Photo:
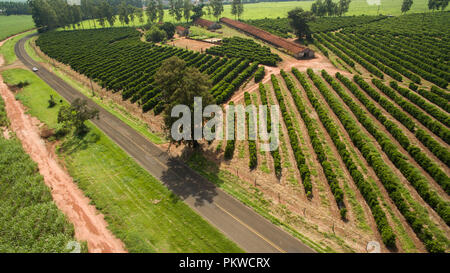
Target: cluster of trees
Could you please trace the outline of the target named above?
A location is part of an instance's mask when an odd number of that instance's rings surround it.
[[[0,2],[0,15],[8,15],[6,16],[13,15],[31,15],[31,9],[28,3],[16,2]]]
[[[291,79],[284,70],[281,70],[281,74],[285,82],[287,87],[291,94],[297,109],[306,126],[315,154],[316,153],[318,160],[321,165],[326,178],[328,182],[329,186],[337,204],[340,209],[341,218],[345,220],[347,210],[344,203],[344,195],[343,191],[339,185],[336,175],[336,173],[328,159],[323,146],[312,120],[305,107],[300,96],[300,92],[295,86]]]
[[[161,42],[166,40],[167,39],[172,39],[175,33],[176,28],[175,25],[169,22],[166,22],[162,24],[155,24],[147,25],[151,28],[150,29],[146,31],[145,35],[146,41],[151,42]]]
[[[288,18],[289,24],[298,38],[303,39],[305,36],[308,40],[311,36],[312,31],[311,31],[309,23],[315,20],[315,18],[314,14],[310,11],[305,11],[301,8],[296,8],[288,12]]]
[[[97,22],[104,28],[107,22],[112,27],[117,19],[123,24],[121,25],[133,23],[136,16],[138,17],[141,23],[143,23],[143,15],[142,2],[139,0],[123,0],[119,1],[109,0],[81,0],[79,5],[71,5],[63,0],[29,0],[27,2],[31,9],[31,13],[36,26],[42,31],[71,25],[75,28],[80,25],[83,27],[82,20],[88,19],[92,19],[95,27]]]
[[[193,9],[193,5],[191,1],[189,0],[169,0],[168,2],[169,14],[175,18],[178,22],[183,18],[188,22],[191,17],[191,13]],[[154,2],[157,0],[150,0],[150,2]],[[152,7],[147,7],[147,9],[151,8]]]
[[[319,17],[328,16],[341,16],[347,12],[348,12],[349,7],[351,2],[351,0],[339,0],[339,2],[333,2],[333,0],[318,0],[312,4],[311,8],[311,12],[315,15]]]
[[[419,147],[412,145],[407,137],[399,127],[385,116],[379,108],[374,103],[369,100],[363,92],[359,90],[357,86],[348,79],[340,74],[335,75],[357,98],[364,106],[386,129],[414,159],[424,170],[428,172],[433,179],[448,193],[450,193],[450,180],[437,164],[430,159]],[[363,78],[356,74],[353,80],[368,94],[377,92],[369,85],[365,82]],[[325,79],[333,85],[333,88],[338,89],[340,88],[330,76],[326,76]],[[342,93],[342,90],[338,91]]]
[[[284,101],[284,97],[280,88],[278,80],[275,75],[271,74],[271,79],[275,94],[278,101],[281,113],[288,132],[288,136],[290,141],[291,148],[292,148],[299,172],[301,177],[305,192],[308,198],[312,198],[312,189],[311,174],[309,169],[306,163],[305,157],[300,147],[300,143],[296,132],[294,128],[293,122],[286,105]]]
[[[253,40],[239,37],[232,37],[230,38],[224,38],[221,45],[212,47],[206,50],[206,53],[214,55],[226,57],[245,58],[253,62],[258,62],[256,63],[272,66],[276,66],[282,59],[276,54],[271,52],[270,48],[266,46],[261,45],[257,43]]]
[[[256,168],[257,164],[257,153],[256,140],[252,140],[250,139],[246,142],[248,142],[249,154],[249,168],[252,169]],[[246,122],[248,130],[248,134],[250,135],[250,132],[256,132],[257,128],[257,122],[255,125],[256,117],[251,116],[250,112],[246,112]],[[248,92],[244,92],[244,101],[246,106],[248,106],[252,105],[252,103],[250,95]]]
[[[369,164],[374,169],[375,173],[387,191],[389,196],[410,225],[419,238],[423,241],[428,251],[433,252],[444,252],[443,247],[434,240],[433,236],[428,227],[424,225],[420,215],[417,211],[414,211],[401,192],[401,182],[384,160],[376,148],[368,141],[368,137],[361,129],[358,124],[344,108],[341,103],[332,93],[319,77],[314,73],[312,69],[308,69],[307,72],[309,76],[318,89],[322,94],[330,107],[339,119],[348,133],[354,145],[358,148]]]
[[[334,122],[323,105],[316,97],[305,75],[295,68],[292,68],[292,72],[302,85],[306,93],[309,100],[315,109],[322,123],[330,136],[353,180],[370,208],[379,232],[380,232],[383,242],[388,247],[395,247],[395,235],[387,220],[386,214],[382,209],[375,190],[370,183],[366,181],[363,175],[359,170],[348,149],[346,144],[341,139]]]
[[[238,18],[239,21],[241,15],[242,15],[244,11],[244,7],[243,2],[242,0],[232,0],[232,3],[231,14]]]
[[[450,1],[448,0],[428,0],[428,7],[429,9],[434,11],[435,10],[445,10],[448,5]]]
[[[385,85],[379,80],[373,78],[372,82],[376,87],[391,99],[405,111],[411,115],[432,132],[435,134],[448,144],[450,144],[450,130],[437,121],[433,120],[431,117],[426,114],[412,103],[405,99],[401,96],[397,94],[397,92]]]
[[[274,162],[274,166],[275,174],[278,178],[280,178],[282,174],[281,159],[279,152],[279,145],[277,145],[279,140],[273,138],[274,134],[274,133],[270,136],[271,140],[271,144],[272,143],[277,146],[276,150],[272,145],[271,154]],[[267,91],[263,83],[259,83],[259,92],[262,105],[268,106],[267,107],[267,125],[266,123],[267,132],[272,132],[271,127],[271,111],[269,105],[269,103],[267,97]]]
[[[93,109],[88,106],[86,100],[77,99],[72,102],[70,106],[65,105],[60,108],[58,112],[57,122],[62,125],[61,129],[65,132],[70,132],[74,129],[76,135],[82,135],[84,134],[89,130],[85,124],[86,121],[94,118],[99,119],[99,113],[98,109]],[[52,102],[52,96],[50,100]],[[52,104],[50,101],[50,105]]]

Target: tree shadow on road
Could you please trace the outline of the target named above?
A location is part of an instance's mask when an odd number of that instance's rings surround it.
[[[161,177],[161,181],[174,193],[184,200],[192,198],[195,200],[195,206],[202,206],[213,201],[214,197],[218,195],[218,189],[216,185],[209,181],[187,165],[183,159],[190,158],[195,155],[195,151],[193,155],[191,150],[185,149],[180,157],[170,157],[166,156],[166,164],[169,168],[164,171]]]

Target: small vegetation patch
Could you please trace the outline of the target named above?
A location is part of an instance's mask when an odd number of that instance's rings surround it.
[[[223,43],[221,46],[217,46],[207,49],[206,52],[207,53],[220,56],[227,57],[245,58],[254,62],[257,62],[261,64],[272,66],[276,66],[281,59],[277,54],[272,53],[269,47],[260,45],[251,39],[248,39],[237,37],[223,39]]]

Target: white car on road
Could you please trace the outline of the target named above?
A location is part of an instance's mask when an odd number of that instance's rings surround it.
[[[33,67],[32,70],[33,72],[37,72],[38,70],[38,68],[37,67]]]

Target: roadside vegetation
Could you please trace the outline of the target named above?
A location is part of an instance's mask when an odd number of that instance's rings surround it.
[[[65,163],[70,175],[74,178],[78,185],[91,200],[98,210],[104,214],[111,230],[119,238],[124,242],[128,251],[133,252],[242,252],[238,247],[194,212],[180,199],[172,193],[156,179],[148,173],[91,123],[87,121],[88,132],[82,137],[71,134],[62,139],[58,149],[58,154]],[[57,117],[60,108],[68,103],[31,72],[20,69],[6,70],[2,74],[8,84],[16,84],[25,78],[30,84],[17,94],[17,98],[29,109],[29,113],[37,118],[53,129],[58,129]],[[51,94],[57,104],[50,109],[48,102]]]
[[[43,177],[39,173],[37,165],[22,148],[20,141],[10,133],[8,139],[4,137],[3,130],[7,130],[9,123],[6,114],[4,100],[0,97],[0,212],[0,246],[0,252],[25,253],[37,253],[48,252],[52,253],[71,252],[72,248],[66,248],[69,242],[75,241],[73,224],[69,223],[63,213],[58,209],[53,201],[49,188],[45,185]],[[83,243],[83,252],[87,250]]]

